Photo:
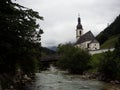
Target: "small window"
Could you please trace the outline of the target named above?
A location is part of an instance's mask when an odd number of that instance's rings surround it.
[[[81,35],[81,31],[79,31],[80,36]]]
[[[87,44],[87,48],[90,48],[89,43]]]

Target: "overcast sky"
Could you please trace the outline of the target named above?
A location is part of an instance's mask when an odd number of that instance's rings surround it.
[[[74,42],[76,41],[76,31],[75,33],[77,23],[78,13],[80,13],[81,21],[84,31],[84,33],[90,30],[92,31],[95,36],[99,33],[105,28],[107,27],[107,23],[109,23],[113,22],[117,15],[118,16],[120,13],[120,0],[17,0],[16,2],[20,3],[19,4],[29,8],[31,8],[36,11],[39,12],[40,16],[42,16],[44,17],[44,21],[41,21],[39,22],[41,27],[44,31],[44,33],[42,36],[42,46],[56,46],[61,43]]]

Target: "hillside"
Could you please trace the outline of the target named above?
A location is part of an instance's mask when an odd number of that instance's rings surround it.
[[[55,51],[57,51],[57,46],[54,46],[50,47],[46,47],[49,49]]]
[[[96,39],[100,42],[101,46],[101,48],[107,48],[114,47],[114,44],[119,36],[120,36],[120,14],[114,21],[113,23],[112,23],[99,34],[96,36]]]
[[[45,47],[42,47],[42,53],[43,57],[45,55],[51,55],[56,53],[56,52]]]
[[[107,48],[112,48],[116,45],[115,44],[120,36],[120,34],[116,35],[115,35],[111,37],[102,44],[101,47],[102,49]]]

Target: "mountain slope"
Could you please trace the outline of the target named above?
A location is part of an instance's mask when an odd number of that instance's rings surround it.
[[[101,48],[107,48],[114,47],[114,44],[119,36],[120,36],[120,15],[115,19],[116,20],[112,23],[99,34],[96,36],[96,39],[100,42],[101,46]]]
[[[42,47],[42,55],[51,55],[56,53],[56,52],[45,47]]]
[[[102,49],[109,48],[114,48],[115,44],[120,36],[120,34],[116,35],[115,35],[111,37],[102,44],[101,47]]]

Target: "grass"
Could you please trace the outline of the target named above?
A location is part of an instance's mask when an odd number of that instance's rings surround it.
[[[115,35],[111,37],[105,42],[101,45],[101,49],[109,48],[113,48],[118,38],[119,36],[120,38],[120,34],[116,35]]]
[[[100,54],[96,54],[92,55],[91,59],[90,64],[92,67],[92,69],[88,71],[93,72],[97,72],[99,65],[104,53],[98,53]]]

